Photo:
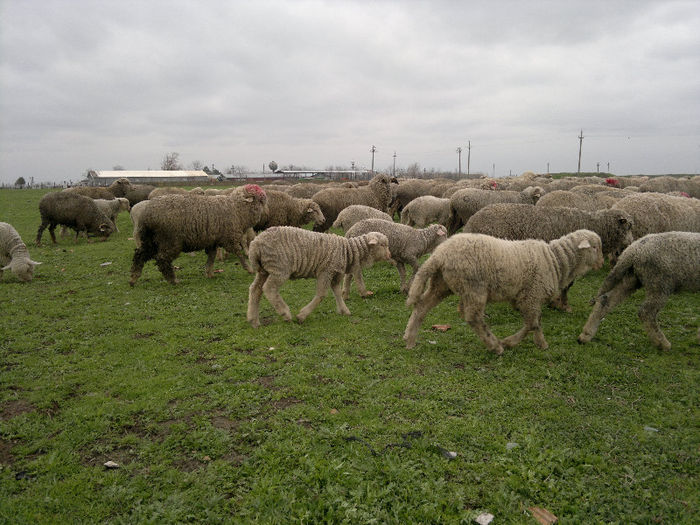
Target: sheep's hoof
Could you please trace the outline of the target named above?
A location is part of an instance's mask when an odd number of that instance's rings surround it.
[[[256,329],[259,328],[260,324],[259,320],[255,319],[250,319],[248,320],[252,328]]]
[[[365,298],[370,297],[374,295],[374,292],[369,290],[366,290],[361,296]]]
[[[490,350],[498,356],[501,356],[504,352],[504,347],[499,345],[498,347],[494,348],[493,348]]]

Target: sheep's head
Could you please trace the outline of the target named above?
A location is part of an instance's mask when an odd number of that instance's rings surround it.
[[[110,185],[110,188],[115,196],[119,196],[123,197],[126,193],[132,189],[132,186],[130,182],[127,178],[119,178]]]
[[[7,270],[11,270],[21,281],[28,282],[32,280],[33,276],[34,267],[41,264],[41,262],[36,262],[29,259],[23,259],[21,260],[16,260],[12,261],[6,266],[2,268],[3,271]]]
[[[315,202],[309,199],[309,203],[306,209],[304,217],[305,223],[312,222],[315,224],[322,224],[325,222],[325,218],[323,214],[319,205]]]
[[[602,242],[599,236],[594,232],[587,230],[579,230],[571,234],[575,243],[579,254],[577,267],[574,273],[578,276],[585,274],[591,269],[597,270],[602,268],[604,261],[602,247]]]
[[[391,259],[391,254],[389,250],[389,241],[385,234],[378,232],[370,232],[366,234],[367,242],[370,248],[370,252],[374,261],[389,260]]]
[[[264,204],[266,203],[267,197],[265,192],[260,186],[253,184],[248,184],[243,187],[244,192],[250,197],[250,202],[247,197],[246,199],[249,203],[254,199]]]

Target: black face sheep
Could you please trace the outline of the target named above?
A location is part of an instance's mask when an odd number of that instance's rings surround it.
[[[431,252],[447,238],[447,231],[444,226],[435,224],[423,229],[418,229],[402,224],[376,219],[366,219],[357,223],[347,231],[346,237],[351,238],[374,231],[386,235],[389,241],[389,250],[396,265],[401,280],[400,291],[406,294],[419,265],[419,257]],[[360,295],[364,297],[373,293],[367,291],[362,276],[362,269],[358,267],[354,274],[346,274],[344,283],[343,295],[346,300],[349,296],[351,281],[354,276]],[[410,280],[406,280],[405,264],[411,265],[413,272]]]
[[[392,218],[389,214],[368,206],[362,205],[351,205],[341,211],[332,226],[335,228],[339,228],[345,231],[349,230],[353,225],[362,220],[371,218],[384,220],[393,222]]]
[[[498,203],[514,203],[534,205],[544,192],[541,187],[533,187],[531,186],[520,192],[504,190],[502,191],[493,191],[470,188],[464,189],[457,192],[450,197],[450,216],[447,227],[450,234],[454,233],[466,223],[472,215],[488,205]]]
[[[644,287],[646,295],[638,311],[638,315],[648,336],[657,347],[663,350],[670,350],[671,345],[657,324],[657,315],[672,294],[682,290],[700,292],[700,233],[680,232],[667,232],[647,235],[635,241],[623,252],[615,266],[605,279],[597,293],[593,309],[578,339],[580,343],[587,343],[596,335],[600,322],[614,308],[639,288]]]
[[[669,231],[677,231],[700,232],[700,199],[678,197],[656,193],[641,193],[627,196],[615,203],[613,209],[622,210],[629,214],[634,222],[632,232],[634,238],[640,238],[650,233],[657,233]]]
[[[342,278],[347,273],[353,273],[356,268],[371,266],[375,261],[390,260],[387,236],[374,232],[350,239],[331,234],[320,233],[292,227],[273,227],[261,233],[251,242],[249,250],[250,261],[256,274],[255,278],[249,289],[247,319],[254,328],[259,327],[259,303],[263,292],[277,312],[288,322],[292,317],[289,307],[279,293],[279,289],[288,279],[317,278],[315,297],[297,314],[297,320],[302,323],[322,300],[330,287],[335,297],[337,313],[344,315],[350,315],[341,293]]]
[[[406,205],[401,212],[401,223],[411,226],[422,228],[432,223],[441,224],[447,226],[450,216],[450,198],[441,198],[430,195],[424,195],[413,200]]]
[[[395,178],[385,174],[378,174],[371,179],[368,185],[356,188],[330,188],[322,190],[311,197],[320,207],[326,222],[314,227],[314,231],[325,231],[329,229],[336,219],[341,210],[353,204],[363,204],[377,209],[386,212],[391,204],[392,198],[391,184],[397,182]]]
[[[301,227],[311,222],[315,225],[319,225],[323,223],[325,219],[318,204],[310,199],[304,199],[292,197],[284,192],[273,190],[266,191],[267,199],[267,206],[255,228],[257,232],[273,226],[290,226]]]
[[[36,244],[40,246],[43,230],[48,226],[53,243],[57,243],[54,231],[57,225],[64,225],[75,230],[77,239],[80,232],[85,232],[87,236],[100,236],[104,238],[108,237],[116,228],[113,222],[99,208],[93,199],[74,192],[61,191],[45,194],[38,203],[42,221],[37,233]]]
[[[27,282],[32,280],[33,276],[34,267],[42,263],[31,260],[25,244],[18,233],[13,226],[8,223],[0,222],[0,279],[5,270],[9,270],[21,280]]]
[[[212,278],[214,261],[218,246],[238,255],[242,265],[248,269],[241,247],[248,230],[259,221],[266,203],[266,195],[258,185],[246,185],[227,195],[218,196],[188,195],[167,195],[148,201],[138,222],[138,237],[141,243],[134,252],[130,283],[132,287],[140,276],[145,262],[155,257],[156,264],[166,280],[172,284],[176,283],[172,262],[182,251],[188,252],[202,250],[207,253],[206,275]]]
[[[418,331],[426,314],[446,297],[452,294],[460,295],[459,312],[489,349],[500,355],[505,347],[516,346],[530,331],[534,331],[534,343],[543,350],[548,347],[541,326],[541,307],[544,302],[557,296],[561,289],[569,286],[576,278],[602,266],[603,262],[600,237],[592,231],[580,230],[548,243],[539,240],[509,241],[478,234],[457,234],[440,245],[426,262],[420,267],[410,288],[407,303],[413,309],[404,334],[407,349],[415,346]],[[525,323],[520,331],[501,340],[495,337],[484,320],[485,306],[491,302],[510,302],[521,314]]]
[[[119,197],[123,197],[130,191],[132,187],[129,180],[126,178],[119,178],[107,187],[83,186],[77,186],[69,188],[63,191],[75,193],[95,199],[105,199],[110,200]]]

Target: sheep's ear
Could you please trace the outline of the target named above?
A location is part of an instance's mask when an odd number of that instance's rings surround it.
[[[31,260],[30,259],[29,263],[34,266],[39,265],[43,264],[40,262],[38,262]]]
[[[378,242],[377,238],[373,237],[371,237],[370,239],[369,237],[368,244],[371,245],[376,245]]]
[[[578,246],[579,249],[591,248],[591,246],[590,242],[586,239],[584,239]]]
[[[437,236],[442,236],[446,235],[446,230],[443,228],[439,228],[437,234],[439,235]]]
[[[307,213],[312,213],[314,212],[314,208],[310,206],[307,210]]]

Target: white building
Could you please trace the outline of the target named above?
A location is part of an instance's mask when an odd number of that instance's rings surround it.
[[[127,170],[90,170],[87,176],[87,184],[91,186],[108,186],[116,180],[120,178],[127,178],[132,184],[172,184],[197,185],[207,184],[212,180],[216,180],[205,172],[200,170],[179,170],[175,171],[155,170],[145,170],[141,171]]]

